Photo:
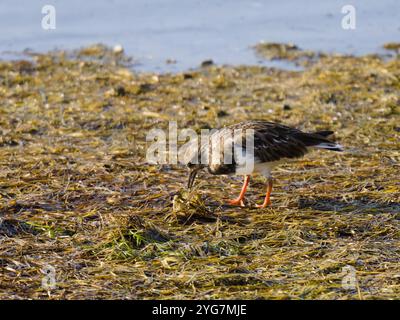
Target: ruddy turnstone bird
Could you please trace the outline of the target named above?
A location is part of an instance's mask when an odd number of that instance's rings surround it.
[[[335,151],[343,151],[342,146],[326,138],[334,133],[330,131],[320,131],[309,133],[277,123],[259,120],[242,122],[225,127],[212,133],[204,140],[208,143],[190,143],[184,151],[185,155],[185,162],[190,170],[188,182],[188,189],[193,186],[197,173],[202,169],[208,169],[209,173],[216,175],[244,175],[244,182],[240,194],[236,199],[230,201],[230,205],[244,205],[244,197],[252,174],[260,174],[267,178],[267,186],[266,195],[263,203],[256,206],[263,208],[271,204],[270,198],[273,182],[271,173],[274,167],[286,160],[301,157],[314,148],[325,149]]]

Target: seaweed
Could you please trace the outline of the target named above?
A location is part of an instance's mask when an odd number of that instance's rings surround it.
[[[288,71],[259,66],[220,66],[207,62],[197,69],[174,74],[137,73],[123,50],[97,45],[70,52],[56,51],[43,54],[31,53],[26,60],[0,62],[0,298],[59,299],[152,299],[394,299],[399,298],[400,240],[400,185],[399,181],[400,141],[399,125],[400,115],[400,59],[385,59],[377,55],[345,56],[304,52],[293,45],[274,45],[272,58],[293,55],[295,60],[308,61],[300,71]],[[276,169],[272,206],[262,210],[252,207],[263,198],[264,182],[260,176],[252,179],[245,208],[224,205],[226,200],[237,195],[241,184],[240,177],[210,176],[206,173],[200,174],[197,187],[191,192],[186,191],[187,169],[178,165],[160,166],[148,164],[146,160],[146,134],[153,128],[167,129],[169,121],[177,121],[179,128],[215,128],[242,120],[258,119],[282,122],[306,130],[335,130],[335,138],[346,148],[344,153],[316,151]],[[55,268],[56,288],[48,290],[41,285],[45,266]],[[341,284],[350,267],[355,269],[356,288],[348,289]]]

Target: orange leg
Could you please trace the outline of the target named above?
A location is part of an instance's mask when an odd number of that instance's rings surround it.
[[[256,205],[256,207],[260,208],[264,208],[271,204],[270,195],[271,195],[273,183],[272,178],[268,178],[267,190],[266,195],[264,201],[262,205]]]
[[[248,186],[250,180],[250,176],[248,175],[246,175],[244,179],[243,185],[241,191],[239,195],[236,199],[229,201],[229,204],[234,205],[239,205],[244,206],[244,201],[243,203],[244,196]]]

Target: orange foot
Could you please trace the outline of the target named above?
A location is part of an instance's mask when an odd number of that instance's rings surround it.
[[[228,201],[229,204],[232,205],[240,206],[244,207],[245,206],[243,200],[243,199],[238,198],[233,200]]]
[[[260,205],[256,204],[256,207],[259,208],[266,208],[267,206],[271,206],[272,204],[270,200],[267,200],[269,201],[263,203],[263,204]]]

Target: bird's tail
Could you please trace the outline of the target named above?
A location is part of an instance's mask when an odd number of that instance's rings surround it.
[[[325,149],[333,151],[344,151],[343,146],[337,143],[333,142],[323,142],[317,145],[315,145],[312,147],[318,148]]]
[[[333,134],[333,131],[316,131],[318,132],[310,133],[302,133],[295,138],[297,138],[303,142],[307,147],[311,147],[330,150],[333,151],[344,151],[342,146],[339,144],[328,139],[326,138]]]
[[[326,138],[326,137],[330,137],[329,136],[334,134],[334,132],[332,131],[327,130],[323,131],[318,131],[313,133],[315,134]]]
[[[334,133],[335,132],[327,130],[325,131],[318,131],[313,133],[313,135],[319,136],[323,138],[324,139],[321,139],[320,143],[313,145],[313,147],[318,148],[325,149],[333,151],[344,151],[343,146],[335,142],[329,141],[331,140],[325,139]]]

